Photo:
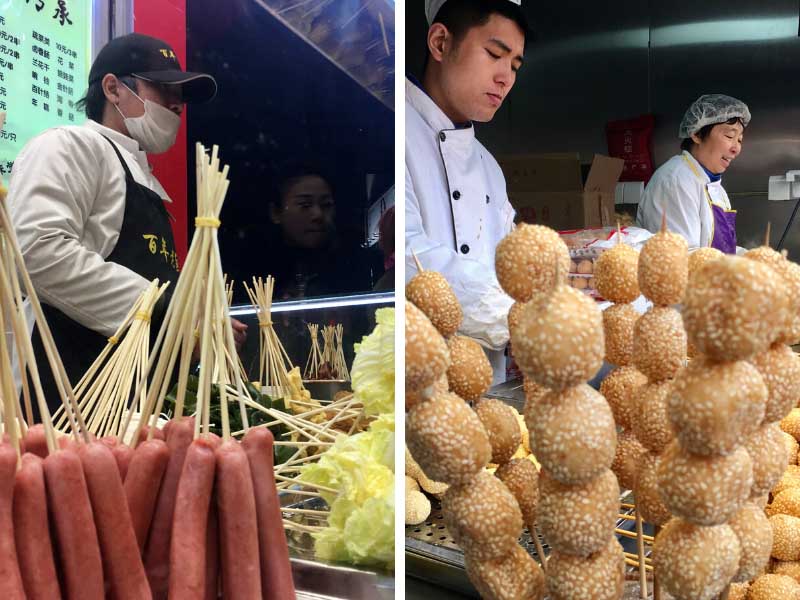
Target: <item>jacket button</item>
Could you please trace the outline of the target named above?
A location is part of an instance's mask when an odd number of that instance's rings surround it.
[[[489,204],[490,203],[490,199],[489,195],[486,195],[486,204]]]
[[[441,131],[439,134],[439,137],[442,142],[443,142],[446,140],[446,136],[445,132]]]
[[[469,252],[470,248],[469,247],[467,244],[463,244],[462,246],[461,244],[460,251],[464,254],[470,253]]]
[[[461,196],[460,192],[457,190],[455,191],[454,191],[452,195],[455,200],[459,200]]]

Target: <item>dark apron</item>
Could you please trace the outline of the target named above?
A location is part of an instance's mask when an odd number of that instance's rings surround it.
[[[736,211],[727,211],[713,202],[709,199],[714,221],[714,231],[711,246],[727,254],[736,254]]]
[[[106,138],[113,148],[125,172],[126,190],[124,215],[116,246],[105,260],[127,267],[148,280],[159,279],[161,283],[168,281],[175,282],[178,274],[173,235],[169,215],[160,196],[153,191],[135,181],[126,163],[115,144]],[[42,308],[64,365],[70,383],[75,386],[107,344],[108,338],[83,326],[60,311],[42,301]],[[33,329],[32,342],[43,390],[51,412],[61,405],[61,401],[37,327]]]

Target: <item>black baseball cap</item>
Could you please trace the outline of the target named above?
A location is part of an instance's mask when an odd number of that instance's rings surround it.
[[[153,37],[137,33],[132,33],[112,39],[102,48],[93,62],[89,75],[89,86],[99,81],[108,73],[118,76],[134,76],[144,80],[162,84],[172,84],[181,85],[184,103],[200,103],[209,101],[216,95],[217,87],[215,79],[208,74],[183,71],[173,49],[165,42]]]

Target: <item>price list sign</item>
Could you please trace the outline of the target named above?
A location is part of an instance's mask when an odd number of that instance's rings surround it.
[[[0,134],[0,177],[7,180],[15,157],[28,140],[49,127],[82,123],[86,116],[74,106],[86,91],[91,58],[92,1],[87,0],[0,0],[0,111],[7,113],[5,124]]]

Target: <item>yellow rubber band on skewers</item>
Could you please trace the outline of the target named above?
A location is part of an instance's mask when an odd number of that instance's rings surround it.
[[[212,217],[195,217],[195,227],[206,227],[217,228],[221,225],[221,221],[219,219]]]
[[[112,336],[108,338],[108,343],[115,345],[119,342],[118,338],[116,336]]]
[[[271,320],[269,321],[264,321],[259,323],[259,327],[261,328],[265,328],[273,326],[273,322]]]
[[[135,315],[134,319],[141,320],[145,322],[150,322],[151,318],[150,314],[146,312],[137,312]]]

